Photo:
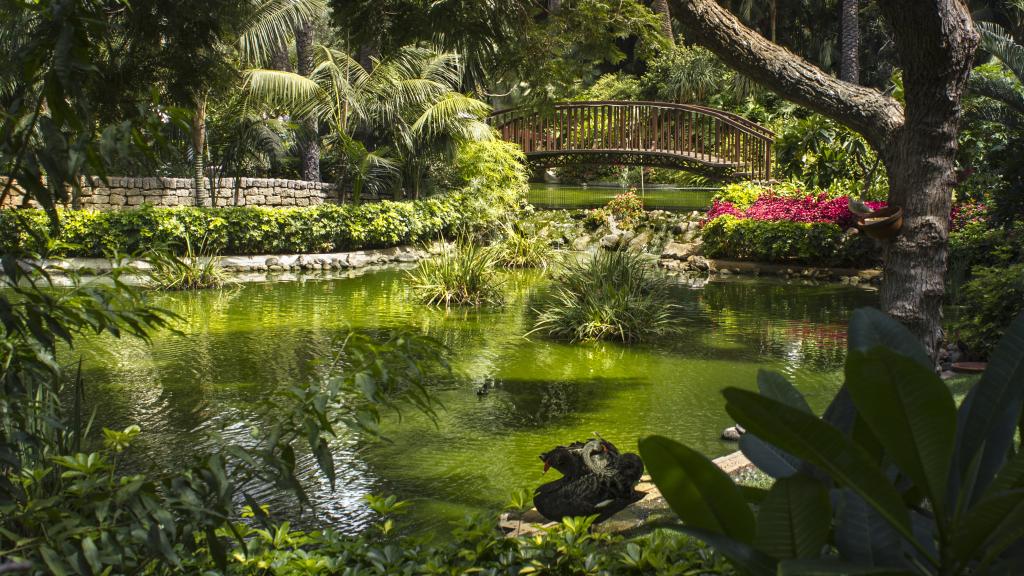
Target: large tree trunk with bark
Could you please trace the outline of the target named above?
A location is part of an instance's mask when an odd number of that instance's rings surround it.
[[[885,277],[881,292],[882,308],[906,325],[935,357],[941,335],[941,312],[948,237],[948,222],[961,100],[978,39],[968,10],[960,0],[879,0],[881,12],[892,28],[903,73],[906,108],[881,92],[836,79],[803,59],[742,25],[733,15],[712,0],[677,0],[673,7],[689,38],[708,47],[729,65],[786,98],[832,118],[861,133],[879,153],[890,179],[890,204],[904,209],[904,224],[900,235],[885,244]]]
[[[673,32],[670,8],[669,9],[668,0],[652,0],[651,5],[652,11],[659,17],[662,35],[667,39],[670,44],[674,45],[675,39]]]
[[[307,181],[320,182],[320,159],[319,128],[316,118],[310,118],[303,121],[303,133],[300,139],[300,146],[302,173],[302,178]],[[295,35],[296,39],[297,67],[298,74],[307,77],[311,75],[315,66],[315,60],[313,50],[315,29],[313,21],[307,21],[296,29]]]
[[[207,98],[206,94],[196,95],[192,120],[191,134],[193,158],[192,163],[193,193],[194,192],[196,206],[209,206],[212,202],[206,188],[204,155],[206,144],[206,120]]]
[[[860,33],[859,28],[859,0],[841,0],[841,43],[840,78],[847,82],[858,84],[860,71],[859,58]]]

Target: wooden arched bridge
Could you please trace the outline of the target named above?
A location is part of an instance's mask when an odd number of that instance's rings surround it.
[[[772,149],[774,134],[769,130],[736,114],[697,105],[639,101],[584,101],[560,103],[542,109],[518,108],[501,111],[492,115],[490,120],[505,140],[519,144],[530,161],[547,166],[582,164],[647,165],[684,169],[722,178],[747,178],[755,180],[770,180],[772,171]]]

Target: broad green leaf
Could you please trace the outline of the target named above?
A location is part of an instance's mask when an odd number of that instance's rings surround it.
[[[639,449],[645,464],[655,483],[671,507],[687,525],[727,536],[740,542],[748,544],[752,542],[755,534],[755,519],[739,489],[729,476],[703,455],[677,442],[661,436],[650,436],[639,441]]]
[[[860,564],[876,566],[903,566],[902,541],[899,533],[860,497],[848,488],[836,490],[835,506],[837,510],[834,538],[837,550],[844,561]]]
[[[916,572],[896,570],[889,568],[868,565],[849,563],[831,559],[797,559],[781,561],[778,568],[778,576],[915,576]]]
[[[832,517],[828,494],[822,483],[808,477],[799,475],[777,480],[760,506],[757,517],[757,532],[754,542],[756,548],[775,558],[783,559],[819,557],[828,537]]]
[[[1018,489],[985,499],[973,506],[964,518],[955,528],[953,542],[953,550],[956,558],[964,562],[990,553],[994,547],[1002,543],[1003,548],[1024,535],[1024,490]]]
[[[990,497],[1002,492],[1020,488],[1024,488],[1024,450],[1019,450],[1002,468],[984,495]]]
[[[758,386],[760,393],[764,396],[809,413],[813,413],[811,409],[803,395],[782,375],[778,373],[759,369],[757,377]]]
[[[752,433],[788,452],[817,466],[827,473],[839,484],[850,488],[860,495],[908,540],[913,538],[909,516],[900,495],[866,453],[847,439],[837,430],[812,415],[742,389],[728,388],[722,392],[727,401],[726,409],[731,416]]]
[[[1003,465],[1012,443],[1016,425],[1020,417],[1021,405],[1024,400],[1024,314],[1020,314],[1010,326],[991,357],[986,370],[981,379],[968,394],[959,411],[955,466],[957,474],[953,488],[959,490],[959,479],[966,476],[977,452],[983,451],[983,457],[969,502],[975,501]]]
[[[891,459],[924,493],[931,501],[941,521],[944,517],[946,489],[955,441],[956,409],[952,396],[945,384],[930,370],[887,348],[876,348],[868,352],[851,351],[846,361],[846,384],[860,416],[868,425]]]
[[[792,476],[799,471],[801,464],[799,459],[762,440],[754,434],[748,433],[740,437],[739,446],[742,453],[759,469],[770,476],[777,479]]]
[[[684,526],[671,528],[692,536],[710,545],[729,560],[733,565],[752,576],[775,576],[777,568],[777,560],[749,545],[735,540],[718,533],[697,528]]]
[[[902,324],[879,310],[872,308],[861,308],[854,311],[851,317],[848,330],[848,350],[865,352],[878,347],[884,347],[896,353],[909,358],[921,366],[930,370],[934,367],[927,352],[916,337]]]

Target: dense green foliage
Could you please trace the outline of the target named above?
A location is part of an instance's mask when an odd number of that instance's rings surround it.
[[[652,339],[679,329],[673,315],[670,279],[654,263],[641,253],[630,250],[600,251],[580,257],[570,256],[555,275],[551,292],[541,299],[535,309],[537,316],[532,332],[572,342],[607,340],[631,343]]]
[[[862,266],[876,260],[880,255],[871,241],[858,234],[847,234],[837,224],[822,222],[801,222],[740,219],[730,215],[723,215],[705,224],[701,232],[705,255],[714,258],[748,260],[772,263],[795,263],[826,266]]]
[[[479,246],[467,241],[460,241],[453,247],[434,257],[420,263],[418,267],[408,273],[409,283],[420,300],[428,304],[449,306],[454,305],[480,306],[485,305],[500,305],[505,301],[501,282],[496,272],[497,262],[492,250]]]
[[[1001,267],[977,267],[972,270],[973,278],[964,284],[960,292],[957,304],[962,307],[958,317],[951,327],[951,340],[964,342],[967,346],[970,354],[978,358],[987,358],[1001,339],[1009,324],[1009,320],[1024,312],[1024,263]]]
[[[740,489],[706,457],[665,437],[653,436],[640,441],[640,450],[656,484],[685,524],[682,530],[706,541],[751,575],[798,574],[865,574],[876,573],[942,575],[1012,574],[1019,571],[1019,555],[1024,543],[1024,520],[1015,512],[1023,498],[1024,465],[1015,433],[1024,403],[1024,315],[1019,316],[993,354],[989,367],[958,409],[946,384],[937,376],[927,352],[904,326],[873,309],[860,309],[851,317],[845,384],[821,419],[812,413],[804,396],[780,374],[760,371],[758,379],[760,394],[737,388],[724,389],[727,412],[748,431],[741,441],[741,450],[760,468],[777,479],[770,490]]]
[[[476,224],[465,219],[460,204],[461,196],[454,195],[409,202],[386,201],[358,206],[324,205],[306,208],[231,207],[227,208],[155,207],[109,212],[71,211],[62,212],[63,227],[55,239],[63,245],[50,255],[106,257],[116,252],[137,253],[162,246],[174,246],[183,251],[186,236],[207,238],[207,247],[214,253],[242,255],[336,252],[430,241],[442,235],[452,235],[464,227]],[[36,210],[0,211],[4,252],[22,248],[41,253],[50,239],[44,215]]]

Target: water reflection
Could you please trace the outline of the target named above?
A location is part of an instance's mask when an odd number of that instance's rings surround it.
[[[732,448],[716,439],[719,430],[731,424],[718,391],[725,386],[753,387],[758,367],[784,371],[820,410],[838,385],[844,355],[846,318],[855,307],[874,303],[875,295],[853,287],[789,285],[773,280],[711,282],[699,289],[680,285],[676,293],[683,332],[670,339],[630,348],[611,344],[569,345],[522,336],[530,329],[528,302],[531,295],[544,290],[547,282],[534,272],[510,275],[510,304],[501,309],[443,311],[414,303],[398,272],[381,271],[352,278],[248,285],[227,291],[163,295],[160,303],[183,317],[178,331],[155,333],[151,346],[136,340],[91,339],[80,344],[91,405],[97,410],[97,426],[122,427],[135,422],[144,429],[131,465],[148,470],[170,470],[228,443],[248,441],[250,428],[265,423],[266,405],[289,386],[317,378],[316,360],[330,354],[338,337],[352,328],[379,332],[408,328],[437,338],[452,350],[456,379],[435,382],[435,392],[446,408],[435,421],[413,412],[387,416],[383,429],[391,442],[374,441],[348,431],[332,445],[340,477],[333,493],[306,453],[298,455],[316,508],[304,512],[297,522],[326,521],[344,531],[357,531],[369,523],[371,514],[359,498],[368,493],[391,493],[415,501],[413,527],[435,529],[467,512],[499,508],[512,490],[537,485],[542,479],[537,454],[555,444],[586,437],[596,431],[627,449],[642,435],[657,433],[674,437],[714,456]],[[256,495],[270,500],[273,511],[297,519],[297,504],[265,487]],[[475,391],[489,381],[489,393],[480,398]]]

